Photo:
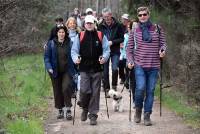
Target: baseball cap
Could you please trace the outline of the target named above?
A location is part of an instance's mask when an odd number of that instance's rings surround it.
[[[87,8],[86,10],[86,14],[90,12],[94,12],[93,11],[91,8]]]
[[[129,19],[129,15],[127,14],[123,14],[121,17],[124,19]]]
[[[94,23],[94,16],[90,15],[87,15],[85,18],[85,23]]]

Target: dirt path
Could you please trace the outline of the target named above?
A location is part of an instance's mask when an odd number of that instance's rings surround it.
[[[104,96],[104,92],[101,92],[100,113],[99,111],[98,118],[98,122],[97,126],[90,126],[89,123],[89,119],[85,122],[81,122],[80,119],[81,109],[77,105],[76,110],[75,124],[74,127],[72,121],[68,121],[65,119],[61,120],[57,120],[56,117],[57,112],[53,105],[53,100],[51,100],[51,104],[49,110],[49,117],[45,124],[46,134],[196,134],[199,132],[196,132],[190,128],[183,124],[182,120],[173,113],[167,109],[163,107],[163,115],[161,118],[159,115],[159,101],[155,101],[154,104],[153,114],[152,114],[151,118],[153,122],[153,126],[144,126],[143,121],[139,124],[134,123],[133,120],[134,113],[134,109],[132,109],[132,120],[130,123],[128,118],[129,112],[129,92],[125,89],[123,93],[124,101],[124,105],[125,111],[121,113],[115,112],[112,109],[112,99],[108,99],[110,119],[107,118],[105,100]],[[122,86],[119,86],[120,91],[122,88]],[[74,102],[74,98],[72,101]]]

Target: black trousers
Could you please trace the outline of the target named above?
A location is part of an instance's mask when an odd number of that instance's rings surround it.
[[[127,76],[126,65],[126,59],[122,59],[124,60],[120,60],[119,63],[119,78],[123,81],[125,81],[125,76],[126,78],[125,73]]]
[[[52,77],[51,73],[50,76],[52,82],[53,90],[54,97],[55,107],[55,108],[60,109],[66,106],[67,107],[71,107],[72,105],[71,101],[72,91],[73,90],[72,87],[72,79],[69,75],[69,74],[65,72],[66,73],[58,73],[58,76],[56,78]]]

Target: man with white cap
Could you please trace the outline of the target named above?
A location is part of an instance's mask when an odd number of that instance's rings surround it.
[[[128,87],[128,81],[125,79],[128,79],[125,77],[129,76],[126,74],[128,73],[126,69],[126,61],[124,60],[125,56],[124,58],[125,53],[124,55],[125,51],[123,50],[125,50],[123,42],[121,43],[120,44],[120,53],[119,68],[119,78],[121,79],[120,84],[125,84],[125,85],[128,89],[129,85]],[[123,25],[122,29],[123,27],[123,34],[126,34],[128,31],[128,26],[130,22],[129,17],[129,15],[125,13],[125,15],[124,13],[121,17],[121,20]],[[125,81],[126,80],[126,83]]]
[[[124,25],[124,33],[126,33],[127,29],[127,27],[130,21],[129,16],[128,14],[124,14],[121,16],[123,27]]]
[[[90,120],[90,125],[96,125],[97,123],[97,119],[98,115],[97,114],[99,111],[100,96],[101,80],[102,76],[101,75],[103,70],[102,65],[107,61],[109,57],[110,51],[107,38],[103,34],[102,32],[98,31],[95,29],[94,18],[92,15],[87,15],[85,18],[85,31],[83,31],[75,38],[74,43],[72,47],[71,54],[73,61],[79,66],[79,70],[81,78],[80,85],[80,96],[81,106],[83,109],[81,116],[81,121],[86,121],[88,116]]]
[[[87,15],[93,15],[93,10],[91,8],[87,8],[85,12]]]
[[[87,15],[92,15],[94,17],[95,25],[96,30],[98,25],[98,20],[96,15],[96,11],[92,11],[94,10],[90,8],[87,8],[85,12]]]

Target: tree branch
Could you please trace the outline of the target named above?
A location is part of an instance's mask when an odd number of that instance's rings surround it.
[[[13,1],[11,2],[6,4],[2,6],[1,5],[2,9],[0,9],[0,15],[3,15],[6,11],[7,13],[7,10],[11,9],[9,8],[13,8],[17,5],[17,1]]]

